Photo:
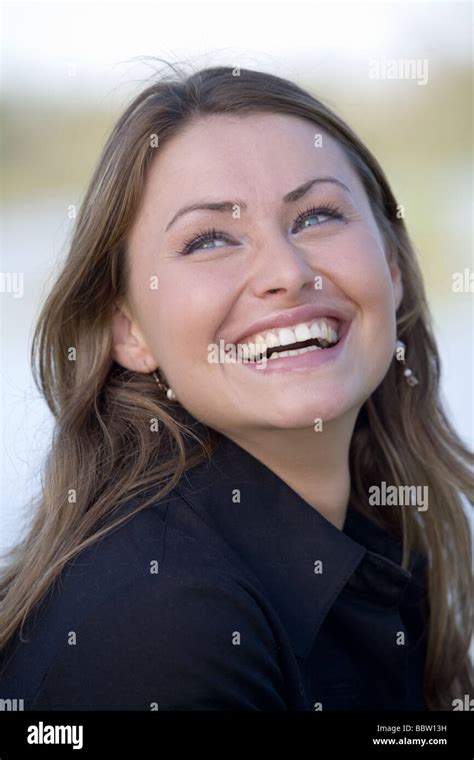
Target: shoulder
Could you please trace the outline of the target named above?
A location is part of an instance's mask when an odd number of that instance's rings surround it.
[[[122,526],[80,553],[66,569],[33,628],[23,663],[19,648],[19,670],[34,656],[38,668],[33,675],[34,688],[27,709],[101,710],[204,709],[285,709],[281,694],[283,686],[278,661],[278,646],[264,600],[221,543],[189,514],[185,504],[173,493],[165,501],[136,513]],[[172,521],[167,520],[167,509],[175,510]],[[179,521],[179,509],[183,510],[187,520]]]
[[[51,666],[32,705],[32,709],[140,710],[262,708],[279,702],[281,680],[272,632],[256,603],[234,578],[207,571],[200,574],[197,568],[194,576],[185,571],[170,574],[166,571],[131,582],[105,598],[99,608],[85,618],[75,631],[70,631]]]

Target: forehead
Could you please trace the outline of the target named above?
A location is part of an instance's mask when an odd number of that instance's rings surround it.
[[[309,179],[319,176],[335,176],[350,187],[356,196],[364,193],[361,183],[339,143],[317,125],[307,119],[298,116],[260,112],[241,115],[208,115],[196,118],[171,139],[158,147],[148,175],[142,200],[142,220],[152,212],[154,220],[161,227],[180,206],[206,199],[213,200],[236,197],[243,198],[250,204],[280,205],[283,195]]]

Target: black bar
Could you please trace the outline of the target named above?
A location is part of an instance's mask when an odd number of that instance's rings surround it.
[[[283,748],[291,747],[291,758],[310,752],[314,760],[346,756],[381,757],[432,758],[447,758],[458,760],[474,760],[474,716],[468,711],[416,713],[398,712],[299,712],[285,713],[204,711],[196,712],[20,712],[0,712],[0,760],[22,760],[26,757],[87,758],[121,757],[133,752],[133,758],[158,758],[185,749],[193,756],[215,754],[221,757],[239,750],[247,757],[257,749],[282,753]],[[65,726],[63,737],[70,743],[61,743],[61,734],[55,727]],[[28,743],[28,737],[40,741],[44,743]],[[52,737],[57,743],[46,743]],[[79,730],[82,725],[82,738]]]

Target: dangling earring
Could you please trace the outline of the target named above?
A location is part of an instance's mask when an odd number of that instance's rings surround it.
[[[395,353],[396,360],[405,365],[405,354],[406,346],[404,342],[398,339],[396,342]],[[415,375],[413,373],[408,367],[404,369],[403,373],[409,386],[416,386],[419,382]]]
[[[154,378],[157,383],[160,390],[166,393],[167,398],[170,400],[176,400],[176,395],[173,390],[169,387],[162,383],[157,371],[153,371],[152,374]],[[147,364],[144,362],[146,369],[148,370]]]
[[[161,390],[166,393],[167,398],[170,400],[176,400],[176,395],[173,390],[169,387],[162,383],[156,371],[155,370],[152,374],[156,381],[160,390]]]

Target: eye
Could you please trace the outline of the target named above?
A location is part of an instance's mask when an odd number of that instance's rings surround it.
[[[345,220],[345,215],[337,206],[330,204],[326,204],[323,206],[311,206],[303,212],[298,215],[293,221],[293,225],[303,225],[303,227],[317,227],[327,223],[328,221],[339,220]],[[304,224],[313,217],[328,217],[320,221],[316,222],[316,224]]]
[[[311,206],[303,212],[298,215],[293,221],[294,225],[305,225],[306,227],[318,227],[331,221],[345,221],[346,218],[343,212],[337,206],[330,204],[326,204],[323,206]],[[214,228],[202,230],[195,236],[185,241],[181,250],[177,251],[177,255],[189,255],[197,251],[208,250],[215,250],[215,247],[207,247],[207,243],[212,243],[218,240],[232,244],[232,240],[226,233],[218,231]],[[328,217],[313,224],[304,224],[308,220],[313,217]]]
[[[213,246],[209,248],[204,248],[204,245],[219,240],[226,242],[232,242],[230,237],[224,233],[218,231],[214,228],[200,231],[199,234],[185,241],[181,250],[176,253],[179,255],[188,255],[198,250],[214,250]]]

